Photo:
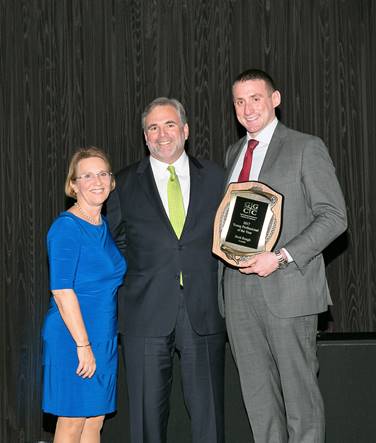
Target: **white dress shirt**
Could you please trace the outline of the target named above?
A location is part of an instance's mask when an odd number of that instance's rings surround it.
[[[169,216],[167,189],[167,184],[170,177],[170,173],[167,169],[170,165],[154,158],[150,154],[150,162],[157,188],[167,215]],[[179,180],[180,185],[183,197],[183,202],[186,216],[188,210],[190,190],[190,182],[189,159],[185,151],[182,154],[176,162],[172,163],[175,169],[176,174]]]
[[[270,143],[272,137],[275,129],[278,123],[278,119],[274,118],[272,122],[267,125],[255,138],[259,143],[256,147],[253,152],[252,165],[251,167],[249,180],[253,181],[257,181]],[[247,148],[248,142],[251,138],[247,132],[247,139],[242,149],[237,162],[234,168],[231,176],[229,182],[237,182],[243,165],[244,158]]]

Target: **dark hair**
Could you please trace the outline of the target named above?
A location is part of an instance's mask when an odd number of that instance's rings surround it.
[[[239,74],[235,79],[233,83],[233,85],[238,82],[242,82],[250,80],[263,80],[265,81],[268,88],[273,92],[277,89],[273,80],[270,75],[265,72],[261,70],[255,69],[248,69]]]
[[[177,112],[179,116],[181,122],[184,126],[187,122],[187,118],[185,110],[182,104],[177,100],[173,98],[162,97],[158,97],[146,106],[142,114],[142,127],[145,131],[145,120],[147,116],[155,107],[160,106],[172,106]]]

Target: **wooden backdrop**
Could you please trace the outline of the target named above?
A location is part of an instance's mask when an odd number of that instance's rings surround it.
[[[222,163],[226,147],[240,136],[231,105],[230,84],[235,75],[249,67],[263,68],[273,75],[282,93],[281,120],[292,127],[321,136],[329,146],[348,205],[349,229],[327,252],[329,281],[334,301],[333,315],[335,331],[376,331],[375,217],[376,163],[375,83],[376,61],[376,2],[371,0],[0,0],[0,182],[1,204],[0,372],[1,382],[0,413],[0,442],[36,442],[42,436],[40,406],[40,328],[48,303],[48,279],[44,236],[52,220],[65,206],[63,186],[68,158],[76,146],[95,144],[110,152],[115,170],[141,158],[145,151],[140,122],[141,111],[150,100],[161,95],[174,96],[186,105],[190,124],[189,153]]]

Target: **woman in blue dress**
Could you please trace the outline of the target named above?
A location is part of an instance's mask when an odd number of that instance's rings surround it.
[[[65,194],[76,199],[76,204],[59,215],[50,228],[47,238],[47,242],[50,270],[50,288],[52,295],[42,334],[44,345],[43,364],[44,368],[43,401],[43,411],[58,416],[54,443],[96,443],[100,441],[100,433],[105,415],[116,410],[117,350],[117,289],[122,283],[126,267],[125,261],[111,237],[106,219],[101,216],[101,207],[115,186],[107,156],[98,148],[91,147],[78,150],[72,157],[65,185]]]

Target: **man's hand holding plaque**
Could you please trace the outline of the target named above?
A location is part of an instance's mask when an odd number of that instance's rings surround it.
[[[254,182],[231,183],[217,211],[214,226],[213,252],[231,265],[239,267],[245,266],[244,273],[258,272],[252,270],[252,266],[257,265],[257,259],[249,261],[252,256],[271,251],[278,238],[281,226],[282,202],[283,196],[263,183],[252,181]],[[259,272],[267,274],[268,267]]]

